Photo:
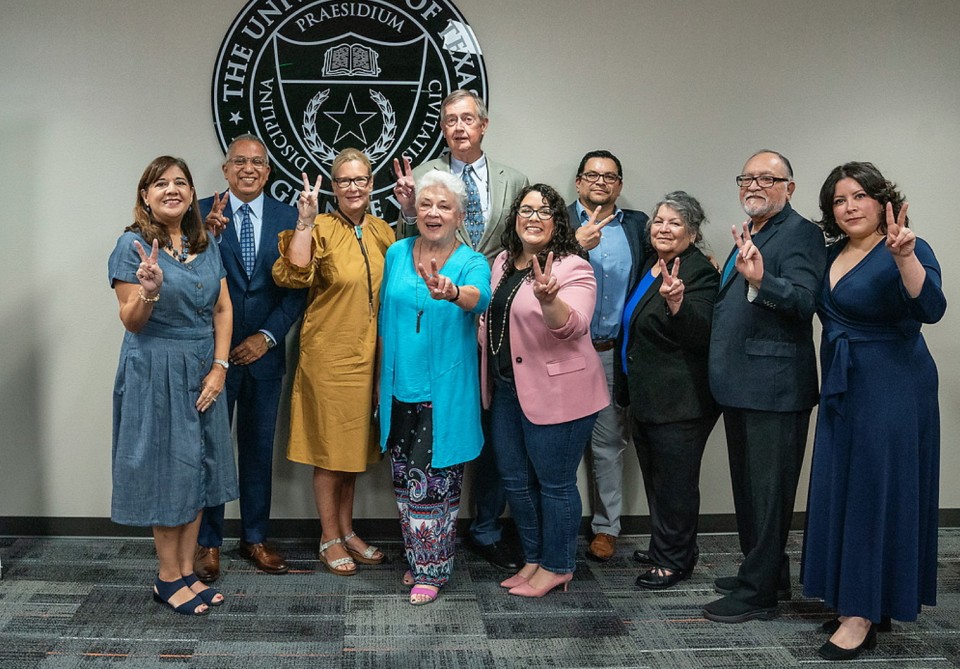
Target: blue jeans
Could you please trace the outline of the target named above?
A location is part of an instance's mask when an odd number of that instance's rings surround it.
[[[577,483],[577,471],[598,413],[574,420],[550,425],[535,425],[524,416],[513,384],[497,381],[492,402],[492,439],[498,467],[505,486],[512,514],[517,526],[526,563],[537,564],[554,573],[570,573],[575,570],[577,538],[581,518],[582,506]]]

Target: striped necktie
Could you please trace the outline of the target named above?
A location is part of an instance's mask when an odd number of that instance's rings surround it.
[[[250,208],[248,204],[243,204],[240,208],[240,240],[241,254],[245,270],[248,276],[252,275],[256,258],[256,250],[255,246],[253,225],[250,215]]]
[[[470,237],[472,248],[476,249],[483,234],[484,228],[484,223],[479,191],[477,184],[473,176],[474,171],[471,165],[467,165],[464,170],[462,176],[466,188],[467,198],[467,208],[465,218],[465,226]]]

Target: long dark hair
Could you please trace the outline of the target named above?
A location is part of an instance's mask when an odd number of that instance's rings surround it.
[[[501,235],[501,245],[507,252],[504,264],[504,277],[508,276],[517,271],[513,262],[523,251],[522,241],[516,231],[516,222],[522,201],[531,192],[539,192],[552,213],[554,228],[553,236],[545,247],[536,255],[541,266],[545,266],[547,254],[553,252],[555,261],[569,255],[576,255],[586,259],[586,253],[579,245],[570,224],[566,203],[557,191],[549,185],[539,183],[524,187],[512,203],[508,220]]]
[[[830,239],[839,239],[846,236],[836,221],[833,212],[833,200],[837,183],[845,178],[853,178],[867,194],[881,205],[881,214],[877,231],[883,234],[887,233],[886,216],[886,204],[892,202],[894,217],[898,216],[905,199],[896,188],[895,184],[884,177],[875,165],[869,162],[849,162],[833,168],[821,188],[819,196],[819,202],[822,218],[818,223]],[[909,228],[909,217],[905,223]]]
[[[156,239],[161,247],[165,246],[170,240],[169,234],[165,226],[156,221],[152,212],[143,201],[142,192],[146,190],[154,183],[170,168],[176,166],[182,170],[192,190],[192,202],[181,222],[181,231],[188,239],[190,253],[202,253],[208,245],[208,236],[200,218],[198,202],[191,172],[183,159],[170,156],[158,156],[146,167],[138,183],[136,194],[136,201],[133,211],[134,222],[124,230],[138,232],[149,245]]]

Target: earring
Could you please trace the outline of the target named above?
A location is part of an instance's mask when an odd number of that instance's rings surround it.
[[[187,212],[188,214],[192,212],[192,206],[191,204],[188,208]]]
[[[151,208],[149,204],[144,204],[144,207],[147,212],[150,213],[152,212]]]

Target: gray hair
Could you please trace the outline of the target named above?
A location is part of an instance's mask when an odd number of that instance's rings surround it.
[[[459,214],[465,213],[467,205],[467,195],[465,185],[462,179],[455,176],[449,172],[441,170],[430,170],[420,178],[416,185],[416,205],[419,206],[422,194],[425,189],[439,187],[446,189],[454,198]]]
[[[651,226],[661,206],[667,206],[676,211],[679,215],[687,232],[694,237],[694,244],[698,244],[703,240],[701,226],[707,222],[703,209],[698,200],[684,191],[678,190],[666,194],[653,208],[645,229],[645,235],[649,237]]]
[[[228,161],[227,155],[228,157],[235,144],[242,141],[252,141],[260,145],[263,149],[267,165],[270,165],[269,152],[264,142],[257,136],[251,133],[244,133],[233,138],[228,146],[223,162],[224,166]]]
[[[441,113],[442,115],[447,107],[462,100],[470,100],[475,103],[478,119],[482,122],[488,118],[488,112],[484,101],[477,95],[471,91],[463,89],[458,89],[449,94],[441,103]]]

